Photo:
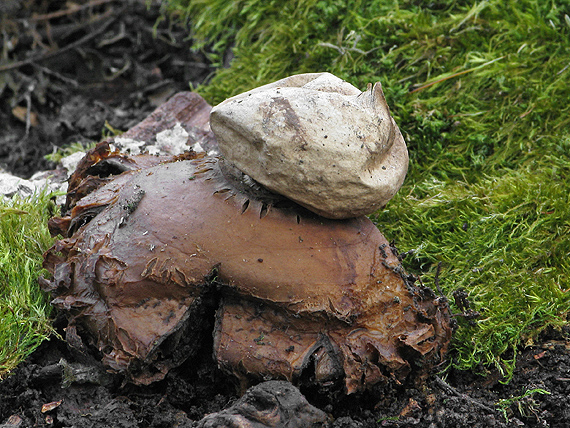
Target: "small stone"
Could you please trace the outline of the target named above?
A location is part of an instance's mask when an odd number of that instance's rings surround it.
[[[35,184],[28,180],[0,171],[0,195],[9,198],[17,194],[21,196],[31,196],[35,192],[36,188]]]
[[[18,415],[16,414],[12,414],[5,423],[1,425],[1,427],[10,428],[16,428],[21,427],[23,423],[23,419]]]
[[[380,83],[371,86],[364,92],[329,73],[312,73],[292,76],[252,90],[228,99],[212,109],[209,123],[219,143],[221,154],[239,169],[267,188],[292,200],[314,212],[327,218],[340,219],[369,214],[384,206],[394,195],[403,183],[408,168],[408,154],[403,137],[390,114]]]
[[[68,156],[61,158],[61,164],[67,172],[67,179],[74,172],[78,165],[85,155],[85,152],[79,151]]]
[[[0,202],[4,202],[16,196],[22,198],[27,198],[40,193],[43,191],[56,193],[67,192],[67,174],[64,168],[59,167],[58,169],[54,170],[36,172],[33,176],[28,179],[21,178],[4,171],[0,170]],[[59,195],[56,199],[56,203],[60,204],[64,202],[65,196]]]
[[[179,155],[191,149],[197,152],[203,152],[205,151],[201,144],[197,141],[191,146],[188,145],[190,135],[186,129],[184,129],[180,123],[176,123],[172,128],[165,129],[156,134],[156,142],[151,143],[131,138],[119,137],[115,137],[113,143],[112,147],[128,153],[134,155],[145,153],[158,156],[162,155]],[[192,136],[192,140],[198,140],[197,136]]]
[[[198,424],[199,428],[229,427],[252,428],[271,428],[284,427],[293,428],[324,427],[330,425],[330,419],[324,412],[310,404],[297,388],[287,381],[267,381],[251,388],[232,406],[220,412],[207,415]]]
[[[167,129],[161,132],[156,135],[156,154],[166,154],[175,155],[183,153],[190,148],[187,143],[189,134],[181,125],[180,123],[178,123],[171,129]]]
[[[117,149],[129,154],[134,155],[140,154],[144,152],[146,143],[143,141],[139,141],[131,138],[119,137],[115,137],[114,143],[111,147],[112,150]]]

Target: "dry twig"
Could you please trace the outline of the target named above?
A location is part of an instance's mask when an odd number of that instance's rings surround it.
[[[488,406],[472,398],[465,394],[461,393],[438,376],[434,376],[435,381],[438,386],[443,390],[450,395],[454,395],[467,401],[473,405],[490,413],[495,413],[496,411],[495,409]]]
[[[122,12],[127,8],[123,8],[119,11],[111,10],[102,15],[101,18],[112,18],[105,22],[99,27],[92,32],[86,35],[80,39],[61,48],[41,55],[24,60],[11,63],[0,67],[0,72],[17,69],[23,66],[46,60],[47,59],[61,54],[84,44],[101,34],[122,15]]]
[[[29,20],[35,22],[44,21],[64,16],[73,14],[85,9],[116,1],[117,0],[92,0],[87,3],[83,5],[75,5],[67,9],[54,12],[46,14],[32,16]]]

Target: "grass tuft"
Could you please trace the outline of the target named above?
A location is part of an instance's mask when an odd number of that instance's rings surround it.
[[[0,318],[2,327],[0,331],[0,380],[2,380],[44,340],[52,333],[50,314],[51,310],[47,296],[39,290],[38,277],[41,271],[43,253],[53,242],[47,227],[47,220],[52,214],[53,204],[48,193],[44,192],[30,198],[20,198],[16,196],[11,200],[0,200]]]

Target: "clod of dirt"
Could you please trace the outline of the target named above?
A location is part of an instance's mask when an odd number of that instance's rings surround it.
[[[94,345],[106,365],[127,375],[134,383],[146,384],[163,378],[168,371],[194,355],[205,332],[203,318],[213,305],[217,307],[213,351],[220,367],[242,380],[275,378],[324,386],[342,385],[347,393],[361,391],[390,378],[402,380],[412,372],[420,375],[442,360],[451,336],[448,306],[427,288],[414,286],[411,278],[405,274],[385,238],[367,217],[333,221],[316,215],[289,200],[268,192],[217,157],[205,157],[190,153],[178,157],[132,156],[110,151],[103,142],[88,154],[71,181],[67,207],[73,207],[65,217],[51,222],[51,229],[66,236],[46,253],[45,265],[53,274],[53,280],[44,282],[43,289],[54,294],[53,304],[68,314],[67,339],[73,346],[87,350],[87,345]]]
[[[289,382],[279,381],[267,381],[251,388],[232,406],[220,412],[208,415],[198,423],[198,428],[232,427],[241,428],[275,428],[287,426],[289,428],[313,428],[329,426],[330,419],[324,412],[309,404],[303,395],[293,386]]]

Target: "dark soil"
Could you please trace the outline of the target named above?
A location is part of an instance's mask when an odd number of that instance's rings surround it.
[[[35,0],[3,0],[0,4],[0,37],[3,41],[5,59],[0,62],[0,167],[26,178],[35,172],[53,167],[43,158],[57,146],[97,141],[114,130],[126,130],[138,123],[171,95],[202,83],[212,71],[203,54],[192,52],[187,30],[164,21],[156,26],[160,11],[156,1],[147,9],[146,0],[83,0],[75,2]],[[72,9],[73,4],[85,7],[79,10]]]
[[[53,167],[42,157],[58,145],[99,140],[107,128],[126,130],[143,119],[169,96],[206,80],[212,70],[203,56],[193,52],[185,30],[165,21],[155,27],[159,12],[157,5],[146,8],[143,1],[79,1],[75,4],[92,6],[73,12],[65,1],[9,0],[0,3],[0,11],[5,61],[0,62],[0,67],[14,67],[0,77],[0,166],[13,173],[27,178],[37,171]],[[106,372],[94,358],[71,351],[62,340],[55,337],[43,344],[0,385],[0,427],[192,427],[207,414],[227,408],[239,398],[237,385],[217,368],[213,360],[211,338],[206,339],[197,358],[170,372],[163,381],[144,387],[123,383],[121,379]],[[436,374],[417,385],[385,384],[366,394],[333,401],[309,389],[302,389],[309,402],[332,415],[332,427],[570,427],[570,333],[569,329],[545,332],[534,345],[520,350],[514,378],[506,385],[498,372],[489,372],[484,376],[453,370],[447,371],[445,381]],[[59,317],[55,323],[62,336],[66,321]]]
[[[197,358],[170,372],[163,381],[145,387],[121,384],[121,379],[104,371],[93,359],[72,353],[63,341],[54,338],[44,344],[8,378],[0,384],[0,427],[133,427],[195,427],[206,414],[220,411],[238,400],[237,385],[217,369],[211,356],[212,343],[207,339]],[[507,385],[500,383],[498,372],[482,377],[468,372],[450,371],[445,382],[435,374],[422,385],[384,385],[367,394],[338,400],[332,403],[310,390],[301,390],[312,405],[332,415],[331,428],[367,427],[570,427],[570,354],[570,329],[563,332],[549,332],[541,337],[540,343],[521,352],[513,380]],[[504,414],[497,405],[501,399],[512,399],[511,403],[504,406]],[[544,390],[549,394],[535,393],[516,400],[532,389]],[[54,409],[42,412],[42,407],[50,404]]]

